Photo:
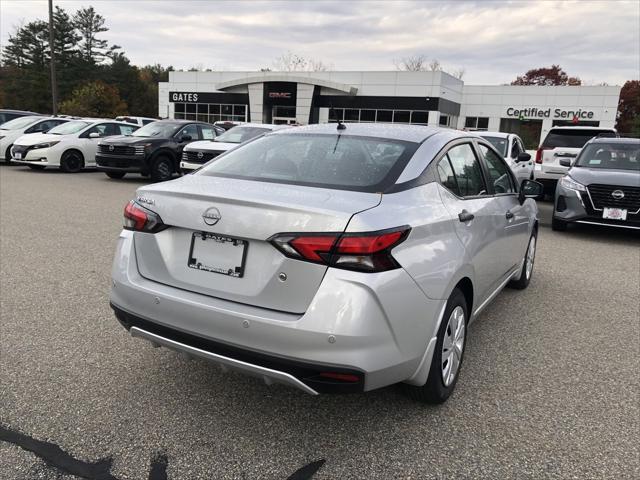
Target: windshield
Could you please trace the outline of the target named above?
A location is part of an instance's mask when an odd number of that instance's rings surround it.
[[[85,121],[72,121],[65,123],[61,124],[53,128],[46,133],[50,134],[63,135],[76,133],[83,129],[87,126],[91,124],[91,122]]]
[[[252,127],[246,127],[238,126],[232,128],[214,139],[215,142],[236,143],[241,143],[248,140],[270,131],[268,128]]]
[[[43,118],[42,117],[25,116],[27,117],[19,117],[4,123],[1,125],[0,129],[5,130],[14,130],[23,128]]]
[[[131,136],[142,137],[147,137],[170,138],[176,131],[181,125],[174,123],[152,122],[135,131]]]
[[[418,146],[416,143],[368,137],[360,137],[343,135],[280,134],[265,136],[232,150],[208,164],[196,174],[218,176],[260,181],[373,192],[378,192],[393,184]]]
[[[593,143],[585,147],[576,161],[575,166],[581,167],[640,171],[640,141],[633,143]]]
[[[557,147],[576,148],[581,148],[592,138],[602,134],[608,134],[614,137],[614,132],[610,130],[593,129],[593,130],[588,129],[572,130],[569,129],[565,130],[551,130],[542,144],[542,147],[552,149]]]
[[[482,135],[482,137],[488,141],[505,157],[507,156],[508,143],[508,139],[506,138],[487,136]]]

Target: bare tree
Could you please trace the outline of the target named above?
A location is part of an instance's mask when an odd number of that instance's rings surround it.
[[[427,71],[427,60],[425,55],[421,54],[411,55],[412,56],[403,57],[398,60],[394,60],[394,64],[398,70],[409,71]]]
[[[433,59],[429,64],[429,70],[433,72],[440,71],[442,71],[443,70],[441,65],[438,59]]]
[[[332,67],[324,63],[322,60],[310,58],[306,58],[290,51],[288,51],[275,59],[273,63],[274,69],[276,71],[283,71],[287,72],[296,71],[326,71]],[[269,69],[261,69],[261,71],[272,71]]]
[[[452,71],[451,74],[452,75],[457,78],[457,79],[462,80],[466,72],[465,68],[462,67]]]

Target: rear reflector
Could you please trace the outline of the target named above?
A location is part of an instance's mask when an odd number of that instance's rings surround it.
[[[287,257],[324,264],[338,268],[370,272],[384,271],[400,267],[391,255],[391,250],[405,239],[410,231],[410,227],[401,227],[382,231],[361,233],[301,234],[290,233],[274,235],[269,241]]]
[[[356,375],[351,374],[347,374],[335,372],[322,372],[318,375],[321,377],[345,382],[360,382],[360,377]]]

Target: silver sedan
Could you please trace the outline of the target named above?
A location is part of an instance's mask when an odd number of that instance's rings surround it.
[[[139,189],[135,198],[127,205],[112,272],[113,286],[110,299],[117,318],[131,335],[262,378],[266,383],[281,382],[309,393],[366,391],[401,382],[415,399],[435,403],[445,402],[455,387],[463,361],[469,324],[507,284],[523,290],[532,277],[538,225],[535,197],[541,195],[543,186],[527,179],[519,186],[513,172],[489,142],[471,133],[427,127],[372,124],[328,124],[288,129],[266,134],[212,160],[193,175]]]

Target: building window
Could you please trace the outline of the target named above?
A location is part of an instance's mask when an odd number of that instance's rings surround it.
[[[447,127],[449,126],[450,118],[448,115],[440,114],[439,121],[439,125],[442,127]]]
[[[371,122],[384,123],[427,124],[428,118],[428,111],[393,110],[381,109],[353,109],[329,108],[329,122],[334,123],[340,120],[341,121],[356,123],[364,123]]]
[[[217,121],[230,121],[247,122],[248,105],[211,104],[201,103],[174,103],[174,119],[196,120],[209,123],[213,123]]]
[[[466,129],[487,131],[488,129],[489,117],[466,117],[465,122],[465,127]]]

